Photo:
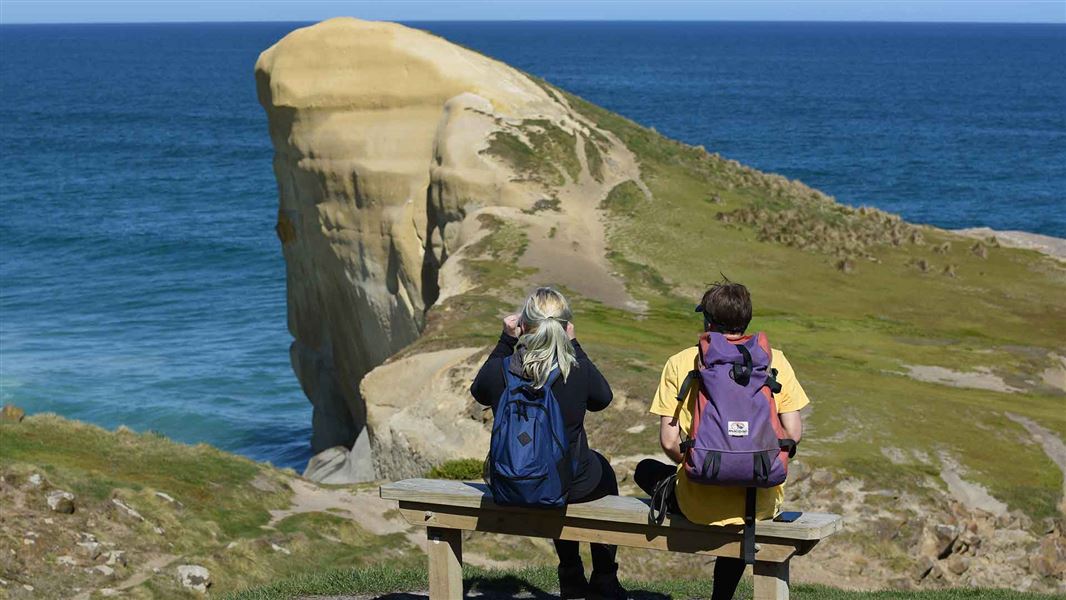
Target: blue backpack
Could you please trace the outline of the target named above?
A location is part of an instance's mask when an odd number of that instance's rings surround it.
[[[495,504],[507,506],[545,507],[560,507],[565,505],[575,467],[570,456],[561,409],[551,389],[559,374],[559,369],[553,369],[543,387],[538,389],[509,370],[511,356],[502,361],[506,387],[495,410],[488,458],[487,479]]]

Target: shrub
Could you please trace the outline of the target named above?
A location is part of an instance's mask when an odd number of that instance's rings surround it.
[[[483,461],[479,459],[469,458],[450,460],[440,464],[427,471],[426,478],[458,480],[478,480],[482,479],[483,467]]]

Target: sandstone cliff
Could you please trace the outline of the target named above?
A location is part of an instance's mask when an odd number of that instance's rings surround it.
[[[633,304],[620,281],[609,274],[597,205],[615,184],[637,176],[633,158],[623,145],[572,110],[562,98],[510,67],[429,34],[395,24],[341,18],[294,31],[261,55],[255,67],[259,98],[268,113],[280,203],[277,228],[287,266],[288,317],[293,368],[314,408],[312,447],[320,455],[309,465],[308,476],[336,482],[415,473],[427,463],[452,456],[469,440],[453,439],[451,427],[418,414],[464,410],[465,398],[454,396],[454,406],[420,406],[434,401],[421,394],[423,382],[391,382],[378,388],[359,385],[367,373],[419,336],[424,327],[426,310],[442,297],[464,293],[470,286],[452,258],[484,236],[483,213],[521,221],[528,232],[551,233],[552,243],[534,243],[522,258],[552,280],[610,304]],[[531,159],[534,138],[547,141],[559,157],[554,167]],[[408,377],[430,379],[451,365],[434,364],[435,372],[407,371]],[[402,404],[408,419],[375,408]],[[413,428],[405,435],[399,424]]]

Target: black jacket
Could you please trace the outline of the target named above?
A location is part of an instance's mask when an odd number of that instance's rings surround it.
[[[607,407],[613,398],[613,394],[608,383],[575,339],[573,343],[576,354],[577,362],[565,382],[559,377],[552,386],[552,391],[560,405],[566,429],[571,455],[576,456],[578,465],[569,494],[571,498],[580,498],[590,493],[596,488],[602,473],[600,462],[591,456],[583,423],[586,410],[599,411]],[[473,381],[470,392],[479,404],[495,409],[506,387],[503,371],[503,360],[514,353],[517,338],[502,333],[497,345],[491,353]]]

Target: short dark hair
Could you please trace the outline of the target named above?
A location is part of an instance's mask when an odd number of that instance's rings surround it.
[[[742,333],[747,329],[752,317],[752,304],[749,292],[744,285],[726,280],[714,284],[704,293],[700,303],[696,310],[704,314],[705,325],[722,333]]]

